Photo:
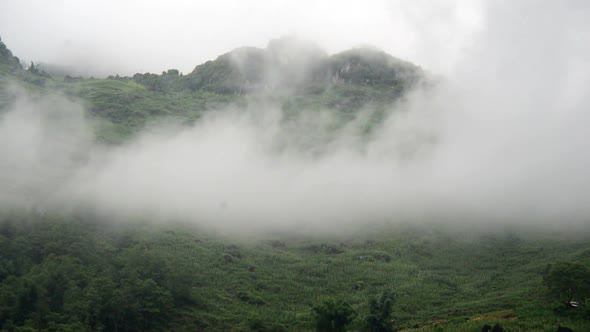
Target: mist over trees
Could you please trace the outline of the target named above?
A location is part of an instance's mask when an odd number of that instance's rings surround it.
[[[581,4],[496,3],[424,6],[418,2],[382,11],[383,16],[398,14],[395,29],[383,29],[377,16],[365,29],[377,26],[393,39],[412,20],[415,27],[391,54],[374,47],[334,48],[290,36],[251,45],[233,44],[201,64],[172,64],[153,72],[123,73],[113,64],[105,78],[86,77],[73,69],[84,61],[51,64],[24,53],[22,61],[0,40],[0,331],[396,331],[477,331],[503,328],[509,331],[590,330],[590,272],[589,257],[590,181],[587,148],[589,63],[586,39],[588,8]],[[169,3],[158,14],[158,29],[149,47],[164,47],[160,39],[169,18],[183,18],[184,10],[165,16]],[[356,18],[345,23],[347,27],[364,20],[361,8],[342,2],[328,12],[351,10]],[[0,26],[7,23],[20,5],[1,3]],[[142,36],[133,32],[134,40],[117,46],[121,63],[130,61],[123,57]],[[322,19],[322,33],[343,16],[329,15]],[[100,59],[100,42],[88,37],[89,47]],[[133,60],[158,60],[156,49]],[[199,11],[200,20],[191,11],[190,22],[203,22],[208,18]],[[50,28],[36,46],[47,47]],[[211,45],[195,38],[193,43],[204,50]],[[418,50],[417,58],[406,58],[408,48]],[[125,13],[125,3],[111,14]],[[224,19],[236,13],[224,8]],[[80,19],[73,14],[63,25]],[[113,27],[101,21],[103,32]]]

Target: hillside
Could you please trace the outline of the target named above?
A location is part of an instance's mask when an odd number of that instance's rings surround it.
[[[20,128],[4,125],[2,166],[7,165],[0,194],[0,332],[115,331],[481,331],[483,326],[499,324],[507,331],[555,331],[561,325],[577,331],[590,331],[590,232],[585,224],[574,226],[556,219],[553,227],[528,221],[515,225],[495,225],[487,220],[469,220],[410,222],[403,213],[382,216],[371,200],[360,219],[340,224],[318,210],[331,203],[334,216],[356,211],[343,205],[376,196],[385,206],[399,198],[385,190],[367,198],[354,185],[366,181],[375,188],[388,179],[396,186],[401,180],[391,175],[400,163],[407,176],[417,164],[403,163],[414,150],[393,161],[386,158],[390,145],[368,147],[364,144],[389,112],[413,90],[428,87],[431,80],[420,67],[372,48],[358,48],[330,55],[313,44],[291,38],[272,40],[266,48],[241,47],[200,65],[186,75],[172,68],[160,74],[139,73],[129,77],[113,76],[103,79],[64,76],[58,80],[33,63],[27,70],[0,40],[0,120],[19,107],[31,112],[15,119]],[[229,109],[240,115],[268,106],[278,113],[280,126],[249,126],[247,134],[235,128],[234,117],[224,118],[226,126],[198,127],[202,117]],[[134,140],[150,123],[175,122],[174,130],[190,129],[170,141]],[[88,143],[71,128],[79,122],[63,118],[76,113],[60,112],[62,106],[81,105],[92,131]],[[339,141],[325,164],[316,163],[320,150],[332,148],[331,134],[339,130],[352,136]],[[358,178],[346,185],[303,200],[322,184],[329,185],[351,175]],[[286,199],[294,201],[291,210],[268,213],[265,225],[252,210],[269,210]],[[292,214],[295,221],[310,216],[298,212],[307,208],[319,217],[286,226],[273,218]],[[420,132],[383,137],[385,144],[397,138],[413,141]],[[282,135],[253,135],[268,128],[292,132]],[[366,167],[369,162],[361,158],[372,152],[379,167]],[[424,215],[435,214],[427,203],[420,202]],[[68,191],[58,185],[67,179],[75,190]],[[296,194],[271,199],[290,189]],[[236,214],[241,222],[222,224],[226,219],[232,221]],[[151,186],[142,186],[132,181],[147,180]],[[24,196],[31,201],[10,205]],[[156,151],[144,147],[163,143]],[[339,167],[350,167],[352,171],[339,173]],[[186,177],[202,171],[203,177]],[[204,131],[225,135],[200,135]],[[254,172],[238,172],[250,166]],[[287,176],[275,176],[276,168]],[[427,144],[436,139],[426,134]],[[287,122],[301,115],[302,121]],[[347,327],[334,327],[338,320]],[[197,144],[209,138],[210,145]],[[254,161],[243,156],[254,153]],[[199,209],[215,213],[193,213]],[[295,167],[280,168],[290,162]]]
[[[198,66],[189,74],[183,75],[173,68],[160,74],[138,73],[132,77],[110,76],[106,79],[100,79],[64,76],[63,80],[53,79],[40,68],[32,66],[26,71],[3,43],[1,47],[0,79],[11,79],[29,86],[33,90],[58,91],[80,100],[92,114],[106,122],[98,134],[100,140],[113,143],[122,141],[151,121],[166,118],[176,119],[190,123],[199,117],[202,112],[221,109],[231,106],[243,108],[262,99],[286,110],[297,111],[303,109],[336,110],[345,116],[366,107],[381,109],[397,101],[407,92],[421,84],[426,76],[420,68],[410,63],[395,58],[381,51],[367,48],[349,50],[330,56],[314,45],[290,37],[271,41],[266,49],[239,48]]]
[[[6,45],[0,40],[0,72],[9,74],[18,72],[18,71],[22,70],[22,65],[21,67],[20,61],[17,57],[13,56],[12,52],[8,49]]]
[[[277,234],[251,238],[220,237],[191,226],[165,226],[133,224],[117,226],[78,216],[73,218],[4,215],[0,225],[0,247],[4,254],[0,261],[0,326],[28,326],[48,331],[100,330],[253,331],[313,331],[312,308],[326,299],[337,298],[349,302],[356,313],[350,330],[362,330],[364,317],[368,314],[369,299],[388,289],[396,294],[392,317],[397,328],[420,327],[424,330],[479,331],[484,324],[501,324],[510,331],[553,331],[559,323],[584,332],[590,324],[574,316],[556,316],[553,311],[560,304],[546,295],[543,281],[548,265],[560,260],[587,261],[590,250],[589,236],[540,232],[533,236],[517,229],[495,232],[464,229],[402,225],[360,230],[351,235],[321,236]]]
[[[368,48],[353,49],[329,56],[315,45],[292,38],[286,38],[271,41],[266,49],[248,48],[241,48],[225,54],[214,60],[198,66],[185,78],[190,89],[204,89],[209,91],[229,94],[268,93],[290,93],[302,95],[322,94],[325,90],[342,85],[358,87],[363,86],[369,87],[389,96],[390,101],[416,85],[423,76],[421,69],[410,63],[395,58],[379,50]],[[368,96],[365,96],[364,102],[368,102]]]

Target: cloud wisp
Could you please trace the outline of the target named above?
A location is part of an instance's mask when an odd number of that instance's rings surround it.
[[[231,229],[263,229],[287,227],[304,227],[318,230],[368,223],[396,221],[459,222],[489,224],[586,224],[590,218],[590,157],[587,153],[590,97],[586,90],[590,79],[589,51],[578,32],[588,30],[587,9],[554,4],[551,8],[523,4],[497,3],[487,9],[486,28],[479,32],[469,51],[461,54],[459,65],[431,90],[413,92],[391,107],[382,123],[365,134],[371,109],[359,112],[354,120],[343,123],[338,115],[329,111],[298,110],[296,118],[286,118],[278,105],[268,102],[252,103],[247,110],[235,109],[211,111],[192,127],[161,127],[118,147],[101,147],[91,142],[90,127],[80,107],[60,97],[34,99],[24,96],[0,117],[0,145],[2,185],[0,189],[0,203],[4,206],[29,206],[48,208],[86,207],[111,216],[146,217],[163,220],[189,220],[200,224]],[[527,9],[526,19],[517,14]]]

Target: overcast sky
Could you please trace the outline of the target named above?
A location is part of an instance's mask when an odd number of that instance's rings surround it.
[[[141,0],[2,0],[0,4],[0,36],[13,52],[25,61],[75,66],[80,70],[103,74],[132,74],[136,72],[159,72],[174,67],[186,73],[191,71],[195,66],[239,46],[264,47],[270,39],[292,34],[315,42],[331,53],[360,45],[376,46],[395,56],[409,60],[436,72],[448,72],[456,63],[457,55],[469,49],[472,37],[486,25],[486,5],[480,0],[414,1],[380,0],[350,1],[346,0],[331,1],[297,0],[276,1],[268,0],[208,0],[196,1],[174,0],[163,1]]]

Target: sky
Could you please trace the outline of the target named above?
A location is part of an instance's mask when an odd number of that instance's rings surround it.
[[[331,54],[356,46],[370,45],[439,73],[446,73],[456,65],[459,54],[469,48],[472,36],[484,27],[486,20],[486,5],[482,0],[406,1],[397,0],[339,1],[291,0],[282,1],[264,0],[203,0],[199,1],[177,0],[164,1],[142,0],[2,0],[0,4],[0,35],[15,55],[28,62],[32,61],[73,67],[80,72],[102,75],[117,74],[131,75],[137,72],[160,72],[173,67],[187,74],[197,65],[238,47],[245,46],[265,47],[270,39],[292,35],[315,42]]]

